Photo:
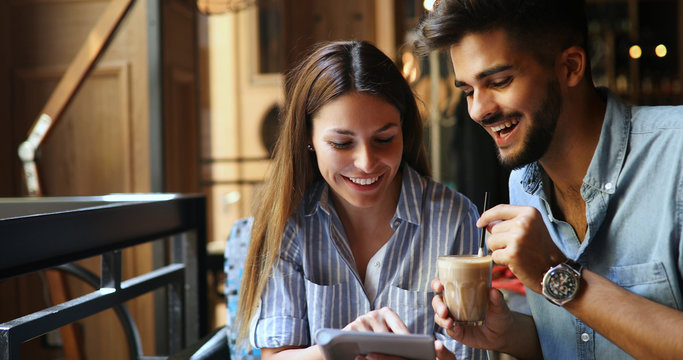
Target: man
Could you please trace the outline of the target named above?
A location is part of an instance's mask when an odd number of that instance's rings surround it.
[[[437,49],[449,49],[457,86],[466,94],[471,118],[485,128],[497,144],[500,162],[514,169],[509,179],[511,205],[500,205],[485,212],[476,224],[491,231],[488,244],[496,263],[507,265],[526,287],[533,318],[509,311],[499,293],[492,290],[487,321],[482,327],[454,327],[440,295],[433,298],[436,322],[457,340],[470,346],[496,350],[524,358],[574,359],[679,358],[683,352],[683,245],[680,238],[683,225],[683,107],[633,107],[625,105],[606,89],[595,89],[591,78],[584,2],[577,0],[444,0],[418,25],[418,48],[424,52]],[[444,290],[438,279],[431,284],[436,292]]]

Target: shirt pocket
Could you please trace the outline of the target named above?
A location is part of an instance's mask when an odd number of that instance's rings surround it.
[[[369,311],[369,304],[364,305],[366,309],[360,309],[364,307],[362,301],[359,301],[357,291],[354,291],[348,282],[344,282],[331,285],[321,285],[306,279],[305,284],[307,312],[309,327],[312,335],[318,328],[342,328],[354,320],[357,316],[365,313]]]
[[[634,293],[664,305],[678,309],[670,281],[663,263],[659,262],[653,262],[647,263],[614,267],[610,268],[607,278],[618,285]]]
[[[389,286],[386,301],[383,305],[387,306],[396,312],[406,325],[411,333],[420,334],[433,334],[434,330],[434,312],[431,305],[434,292],[430,291],[422,291],[408,290],[393,286]]]

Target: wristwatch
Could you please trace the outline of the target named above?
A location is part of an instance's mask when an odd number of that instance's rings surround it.
[[[550,268],[544,275],[542,282],[542,293],[548,301],[556,305],[562,306],[572,300],[579,292],[581,280],[581,273],[583,269],[582,265],[574,261],[568,260],[556,266]]]

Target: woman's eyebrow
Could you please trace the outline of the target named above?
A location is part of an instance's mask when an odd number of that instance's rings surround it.
[[[349,135],[351,136],[356,134],[353,131],[341,128],[333,128],[328,131],[343,135]],[[394,123],[395,122],[391,122],[374,131],[374,133],[380,133],[389,129],[393,127],[398,127],[398,124]]]
[[[389,129],[393,127],[398,127],[398,124],[394,123],[395,122],[391,122],[389,123],[388,123],[374,132],[375,133],[380,133]]]
[[[330,129],[330,131],[338,134],[345,135],[349,135],[351,136],[355,134],[355,133],[349,130],[338,128],[332,128],[334,129]]]

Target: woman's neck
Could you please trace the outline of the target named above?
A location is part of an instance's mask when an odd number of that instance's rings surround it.
[[[333,193],[331,197],[341,221],[346,231],[349,228],[363,231],[367,231],[377,227],[381,224],[389,224],[395,213],[400,195],[402,180],[402,175],[400,170],[392,181],[392,183],[384,197],[374,205],[369,207],[357,207],[339,198]]]
[[[402,180],[400,171],[393,181],[392,185],[384,198],[374,206],[361,208],[353,206],[333,195],[332,199],[347,237],[347,241],[353,254],[357,271],[360,277],[364,279],[367,264],[372,257],[382,246],[388,242],[394,232],[391,226],[391,221],[395,213],[400,194]]]

